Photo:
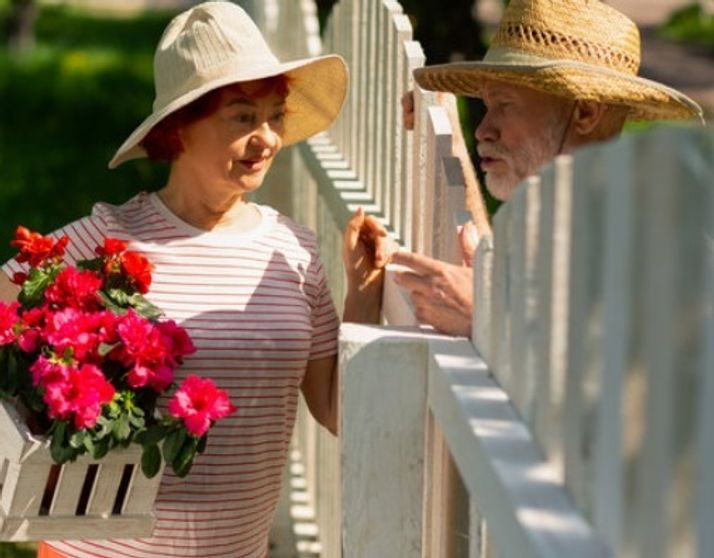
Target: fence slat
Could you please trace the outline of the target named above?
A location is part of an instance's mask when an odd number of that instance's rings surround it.
[[[343,519],[343,556],[387,556],[397,558],[411,558],[421,555],[421,524],[426,394],[426,368],[427,348],[423,337],[415,333],[345,323],[342,328],[340,357],[341,383],[341,424]],[[399,405],[393,404],[398,393]],[[381,387],[375,392],[372,388],[376,385]]]
[[[558,481],[554,465],[544,462],[536,441],[513,408],[506,393],[491,376],[489,368],[476,354],[469,342],[456,339],[436,338],[429,341],[428,401],[471,495],[478,502],[497,544],[499,555],[511,557],[604,557],[612,555],[596,534],[575,511],[566,492]]]

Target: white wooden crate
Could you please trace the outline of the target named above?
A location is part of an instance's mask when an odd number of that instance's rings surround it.
[[[0,541],[16,541],[126,538],[146,537],[152,533],[155,522],[153,506],[161,478],[161,472],[151,479],[146,478],[140,468],[141,446],[111,450],[101,461],[82,456],[73,463],[56,466],[51,458],[48,441],[32,435],[12,405],[2,400],[0,404]]]

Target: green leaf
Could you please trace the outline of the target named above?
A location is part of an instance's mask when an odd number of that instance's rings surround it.
[[[78,260],[76,263],[76,267],[81,270],[85,270],[97,272],[102,272],[103,270],[104,261],[102,257],[98,257],[92,259]]]
[[[196,438],[190,436],[182,446],[181,450],[171,464],[173,469],[177,476],[184,477],[188,474],[192,466],[196,452],[198,441]]]
[[[14,350],[10,349],[9,348],[7,356],[7,392],[12,396],[17,394],[19,382],[19,370],[17,356]]]
[[[89,437],[87,432],[83,430],[80,430],[75,432],[70,436],[69,441],[69,445],[73,448],[78,449],[84,447],[84,442],[85,438]]]
[[[127,416],[129,423],[137,429],[142,429],[145,425],[145,421],[143,416],[137,415],[131,411]]]
[[[27,279],[24,283],[21,291],[18,296],[19,302],[26,308],[37,306],[42,303],[45,289],[51,284],[54,278],[59,271],[59,268],[51,267],[49,269],[39,268],[31,268]]]
[[[197,446],[197,452],[202,454],[205,451],[207,443],[207,434],[204,434],[199,440]]]
[[[186,431],[182,428],[177,428],[170,431],[166,437],[163,446],[163,455],[167,463],[173,463],[180,451],[187,437]]]
[[[136,311],[140,315],[150,320],[157,320],[164,315],[163,314],[162,310],[150,302],[138,292],[129,297],[129,303]]]
[[[111,446],[110,445],[111,438],[109,436],[98,441],[94,444],[94,448],[92,452],[92,457],[95,459],[100,459],[105,456],[108,452]]]
[[[91,435],[88,435],[83,438],[83,444],[86,451],[91,455],[93,455],[95,450],[95,444],[93,439]]]
[[[52,433],[50,448],[52,458],[56,463],[61,464],[74,459],[78,453],[71,447],[69,445],[67,437],[67,423],[64,421],[56,421]]]
[[[99,429],[95,431],[95,436],[97,439],[101,439],[112,433],[114,421],[110,419],[102,415],[103,416],[98,417],[97,424],[99,427]]]
[[[109,295],[105,291],[102,290],[98,291],[104,305],[108,310],[115,314],[120,315],[126,313],[126,306],[119,304]]]
[[[142,471],[147,478],[153,478],[159,471],[161,464],[161,454],[157,444],[145,445],[142,452],[141,465]]]
[[[113,349],[120,345],[119,341],[116,343],[111,344],[105,343],[100,343],[98,347],[98,352],[99,356],[103,357],[110,353]]]
[[[131,434],[131,428],[129,418],[126,414],[121,414],[114,422],[112,431],[115,439],[120,442],[128,440]]]
[[[155,424],[139,433],[136,438],[137,442],[143,445],[155,445],[165,438],[169,430],[166,426],[159,424]]]

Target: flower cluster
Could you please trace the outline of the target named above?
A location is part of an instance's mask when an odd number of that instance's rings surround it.
[[[144,298],[151,284],[151,265],[144,256],[128,250],[125,242],[107,237],[96,251],[97,258],[78,261],[76,267],[63,263],[67,237],[58,240],[18,227],[13,245],[19,249],[16,261],[29,263],[29,273],[16,273],[12,281],[22,287],[16,302],[0,304],[0,396],[16,399],[31,412],[32,423],[41,433],[50,437],[53,460],[59,463],[69,461],[86,452],[99,459],[113,448],[135,442],[143,445],[142,468],[147,477],[155,475],[160,468],[162,456],[179,476],[187,475],[196,453],[205,449],[207,432],[214,422],[235,411],[225,392],[218,389],[211,380],[189,375],[177,389],[174,379],[175,370],[195,348],[186,331],[173,321],[164,319],[160,310]],[[159,418],[156,411],[158,397],[172,394],[168,404],[168,416]]]

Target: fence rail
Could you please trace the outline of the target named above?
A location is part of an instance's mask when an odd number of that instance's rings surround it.
[[[701,557],[714,555],[714,415],[711,403],[714,399],[714,192],[714,136],[711,130],[663,128],[560,158],[521,188],[494,218],[492,235],[484,228],[475,260],[475,309],[472,340],[446,338],[415,328],[343,325],[341,344],[341,438],[336,440],[317,430],[303,412],[298,435],[324,557],[560,556]],[[266,198],[317,230],[335,301],[344,297],[340,252],[340,232],[352,210],[361,205],[381,219],[405,247],[452,261],[457,258],[454,228],[464,217],[465,167],[448,112],[435,96],[416,89],[416,129],[412,134],[402,130],[399,99],[412,86],[411,71],[425,59],[398,2],[386,0],[342,0],[336,5],[324,35],[324,50],[344,55],[352,75],[348,102],[335,128],[283,155]],[[273,45],[284,59],[317,53],[315,8],[312,1],[274,0],[254,5]],[[415,323],[396,286],[388,280],[384,313],[392,327]]]

